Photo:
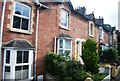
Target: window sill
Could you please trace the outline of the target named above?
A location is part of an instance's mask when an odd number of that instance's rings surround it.
[[[31,35],[33,33],[25,30],[24,30],[12,28],[11,27],[10,31],[18,33],[21,33]]]
[[[60,29],[61,28],[69,31],[70,30],[69,27],[67,27],[63,25],[59,24]]]

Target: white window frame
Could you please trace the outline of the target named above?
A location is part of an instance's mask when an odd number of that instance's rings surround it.
[[[18,50],[8,49],[4,49],[4,56],[5,54],[4,58],[3,71],[3,79],[6,79],[4,78],[5,76],[5,66],[10,66],[10,75],[9,79],[15,79],[15,67],[18,66],[28,65],[29,69],[27,70],[29,71],[28,74],[28,78],[26,79],[33,79],[33,50]],[[16,61],[17,63],[17,51],[28,51],[29,53],[28,63],[21,63],[17,64]],[[6,62],[6,51],[9,50],[10,50],[10,62],[8,65]]]
[[[60,26],[61,28],[69,30],[69,11],[65,10],[66,9],[61,9],[60,14]],[[62,14],[61,13],[63,12],[67,14],[67,19],[66,20],[67,22],[67,26],[63,26],[65,25],[61,24],[62,20]]]
[[[104,40],[104,31],[102,27],[100,27],[100,29],[99,36],[101,40]]]
[[[31,7],[23,3],[18,2],[14,2],[14,7],[12,21],[12,26],[10,30],[16,32],[24,33],[31,34],[30,28],[31,30],[30,26],[31,16]],[[20,27],[20,29],[14,28],[13,25],[14,20],[14,16],[21,17],[19,18],[24,18],[29,20],[28,23],[28,30],[25,30]],[[29,14],[28,12],[29,16],[29,17],[24,16],[16,14],[15,15],[15,10],[16,4],[19,4],[28,8],[29,8]],[[21,24],[20,23],[20,25],[21,25]]]
[[[72,59],[72,40],[70,39],[64,39],[58,38],[57,46],[58,44],[57,48],[58,48],[57,51],[58,55],[59,54],[59,50],[63,50],[63,55],[65,52],[65,50],[69,50],[68,51],[70,50],[70,56]],[[65,47],[65,40],[70,40],[71,41],[71,45],[70,49],[67,49]],[[63,48],[58,47],[61,46],[60,45],[60,40],[63,40]]]
[[[94,23],[91,21],[89,21],[89,36],[94,37]],[[92,23],[92,28],[91,26]]]

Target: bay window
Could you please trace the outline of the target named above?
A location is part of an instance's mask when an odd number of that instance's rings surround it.
[[[33,50],[17,50],[5,49],[4,54],[5,55],[4,58],[3,75],[4,73],[3,79],[15,79],[19,80],[30,79],[33,77],[33,71],[32,73],[33,69],[32,71],[33,67]]]

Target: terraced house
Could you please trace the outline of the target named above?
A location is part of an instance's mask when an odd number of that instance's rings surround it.
[[[0,74],[2,74],[0,80],[5,79],[18,79],[22,80],[27,79],[33,79],[33,77],[41,75],[45,75],[46,71],[45,66],[45,60],[46,54],[48,51],[52,51],[59,54],[63,54],[70,51],[70,55],[71,59],[76,60],[81,62],[81,64],[84,64],[81,57],[82,55],[82,44],[89,38],[95,40],[98,44],[98,48],[104,49],[108,47],[105,46],[113,43],[111,41],[113,37],[113,29],[110,25],[106,24],[104,24],[104,20],[102,17],[96,18],[95,19],[94,13],[88,14],[86,14],[86,10],[85,7],[79,7],[75,9],[73,7],[70,1],[66,2],[63,2],[63,0],[56,0],[56,2],[45,2],[37,0],[31,1],[33,0],[29,0],[25,2],[20,2],[17,0],[13,0],[10,2],[0,2],[0,4],[4,4],[2,9],[4,13],[0,16],[3,21],[1,27],[1,57],[1,61]],[[101,44],[102,46],[99,45]]]

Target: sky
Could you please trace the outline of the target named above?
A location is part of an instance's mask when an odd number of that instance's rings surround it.
[[[104,18],[104,23],[106,24],[110,24],[113,28],[115,25],[118,30],[118,4],[119,0],[71,0],[72,3],[74,8],[80,6],[81,7],[85,6],[87,10],[87,12],[85,13],[89,14],[93,12],[94,10],[94,14],[96,18],[100,18],[98,17],[100,16]]]

